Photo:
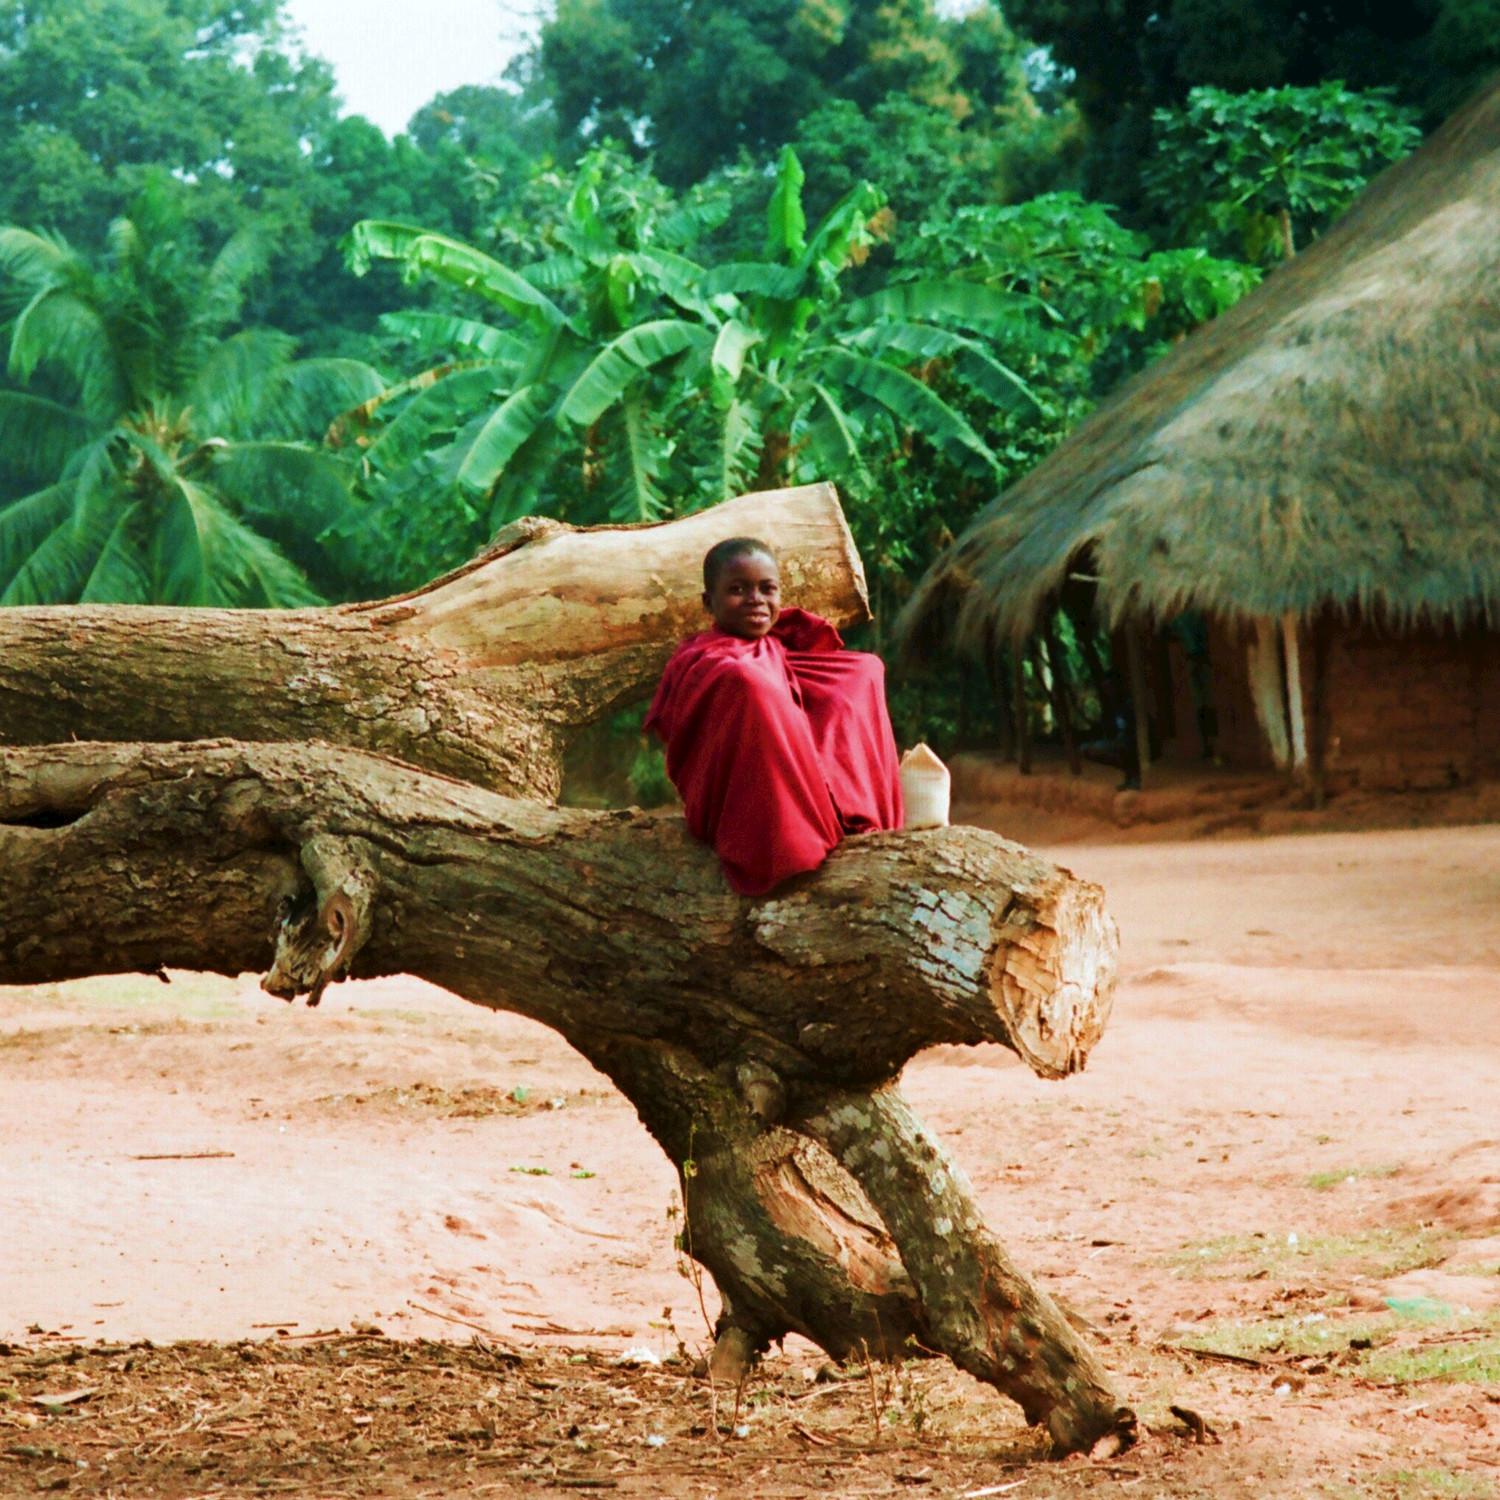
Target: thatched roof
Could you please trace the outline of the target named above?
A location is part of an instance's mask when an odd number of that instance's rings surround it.
[[[1239,616],[1304,613],[1325,605],[1385,610],[1394,620],[1500,618],[1500,82],[1498,78],[1411,157],[1382,173],[1333,229],[1246,298],[1119,390],[1034,471],[988,506],[929,572],[896,628],[909,646],[953,637],[965,648],[1029,631],[1043,602],[1070,570],[1086,565],[1111,620],[1136,612],[1166,618],[1189,606]]]

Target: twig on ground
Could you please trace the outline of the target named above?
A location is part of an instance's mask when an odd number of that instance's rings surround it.
[[[508,1355],[520,1360],[525,1357],[520,1351],[515,1349],[501,1336],[484,1326],[470,1320],[444,1313],[409,1299],[407,1305],[423,1313],[457,1325],[468,1327],[496,1344]]]
[[[236,1153],[232,1151],[216,1150],[198,1152],[131,1154],[127,1159],[137,1161],[198,1160],[233,1158]]]
[[[1170,1413],[1190,1431],[1196,1443],[1205,1444],[1210,1442],[1217,1443],[1221,1441],[1216,1431],[1201,1415],[1190,1409],[1173,1403],[1169,1408]]]
[[[1256,1368],[1268,1368],[1273,1362],[1245,1355],[1184,1345],[1167,1341],[1158,1341],[1155,1347],[1172,1352],[1205,1360],[1231,1363]]]

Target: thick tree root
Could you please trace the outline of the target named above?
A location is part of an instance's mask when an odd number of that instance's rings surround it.
[[[913,1115],[894,1087],[867,1095],[847,1094],[826,1099],[797,1121],[825,1144],[859,1182],[893,1236],[927,1320],[932,1347],[1018,1402],[1031,1423],[1045,1423],[1059,1452],[1083,1451],[1111,1433],[1127,1442],[1133,1437],[1136,1418],[1115,1393],[1105,1372],[1051,1299],[1022,1275],[986,1227],[965,1178],[934,1137]]]

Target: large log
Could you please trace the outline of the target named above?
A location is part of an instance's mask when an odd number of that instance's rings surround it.
[[[261,968],[273,993],[312,997],[343,974],[418,973],[480,1003],[520,1011],[553,1026],[621,1087],[682,1174],[686,1249],[714,1274],[724,1305],[715,1370],[733,1375],[770,1340],[796,1330],[834,1353],[900,1353],[908,1340],[951,1357],[1012,1396],[1068,1452],[1131,1425],[1099,1363],[989,1237],[960,1177],[921,1171],[934,1149],[893,1092],[902,1063],[931,1042],[1001,1041],[1050,1078],[1081,1068],[1106,1021],[1116,937],[1096,889],[995,836],[969,829],[849,839],[820,870],[751,903],[727,891],[714,861],[672,817],[565,811],[475,784],[548,791],[564,728],[646,682],[691,612],[704,540],[755,528],[784,544],[785,524],[747,521],[744,507],[648,531],[544,535],[407,601],[293,617],[291,665],[268,616],[110,610],[0,611],[0,697],[8,739],[61,741],[0,752],[0,981],[23,982],[174,965],[231,973]],[[863,605],[836,502],[806,492],[772,501],[824,511],[805,576],[825,580],[809,601],[845,619]],[[448,737],[389,707],[396,684],[444,663],[462,661],[444,692],[503,738],[491,747],[467,720]],[[631,600],[580,656],[537,624],[610,589]],[[549,573],[551,599],[530,599],[544,573],[527,553],[565,543],[580,550]],[[213,728],[229,715],[235,739],[146,744]],[[461,606],[449,591],[484,573],[483,596]],[[240,667],[252,687],[232,711],[225,704]]]
[[[82,743],[8,751],[0,768],[0,846],[9,883],[0,918],[0,977],[20,983],[168,966],[234,973],[266,965],[272,930],[283,937],[270,988],[303,994],[330,972],[417,974],[473,1000],[533,1016],[576,1042],[609,1033],[681,1045],[708,1068],[759,1062],[788,1086],[878,1087],[928,1044],[1000,1042],[1046,1077],[1074,1072],[1100,1035],[1114,979],[1112,929],[1098,890],[989,832],[964,828],[847,839],[820,870],[751,903],[729,891],[711,854],[688,837],[681,819],[634,812],[601,815],[514,799],[361,752],[306,746],[212,742],[169,746]],[[319,920],[278,925],[278,903],[315,897]],[[337,961],[317,965],[334,927],[349,940]]]
[[[844,625],[868,618],[862,570],[832,485],[817,485],[750,495],[671,524],[582,530],[535,517],[508,528],[479,559],[409,595],[372,603],[287,612],[101,606],[0,609],[0,745],[35,745],[81,738],[166,742],[218,736],[251,741],[324,741],[392,754],[418,765],[513,794],[555,798],[560,785],[561,752],[572,731],[596,720],[656,679],[675,641],[701,627],[701,560],[712,542],[734,533],[768,537],[783,553],[786,596]]]

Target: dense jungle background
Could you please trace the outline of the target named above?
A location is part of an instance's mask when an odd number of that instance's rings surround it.
[[[956,8],[915,0],[560,0],[502,81],[438,95],[393,139],[341,107],[328,65],[305,51],[279,0],[3,0],[0,15],[0,313],[8,358],[0,394],[0,603],[119,602],[275,606],[372,596],[415,585],[471,555],[503,524],[532,512],[581,523],[653,521],[750,489],[823,477],[838,483],[871,579],[874,648],[915,578],[970,516],[1052,448],[1103,395],[1321,231],[1381,167],[1406,153],[1500,61],[1498,0],[1429,0],[1398,6],[1270,0],[1021,0]],[[984,735],[990,695],[984,671],[957,665],[894,689],[897,728],[947,744]],[[637,757],[631,793],[647,801],[661,789],[655,764]],[[1060,650],[1080,650],[1064,617]]]

